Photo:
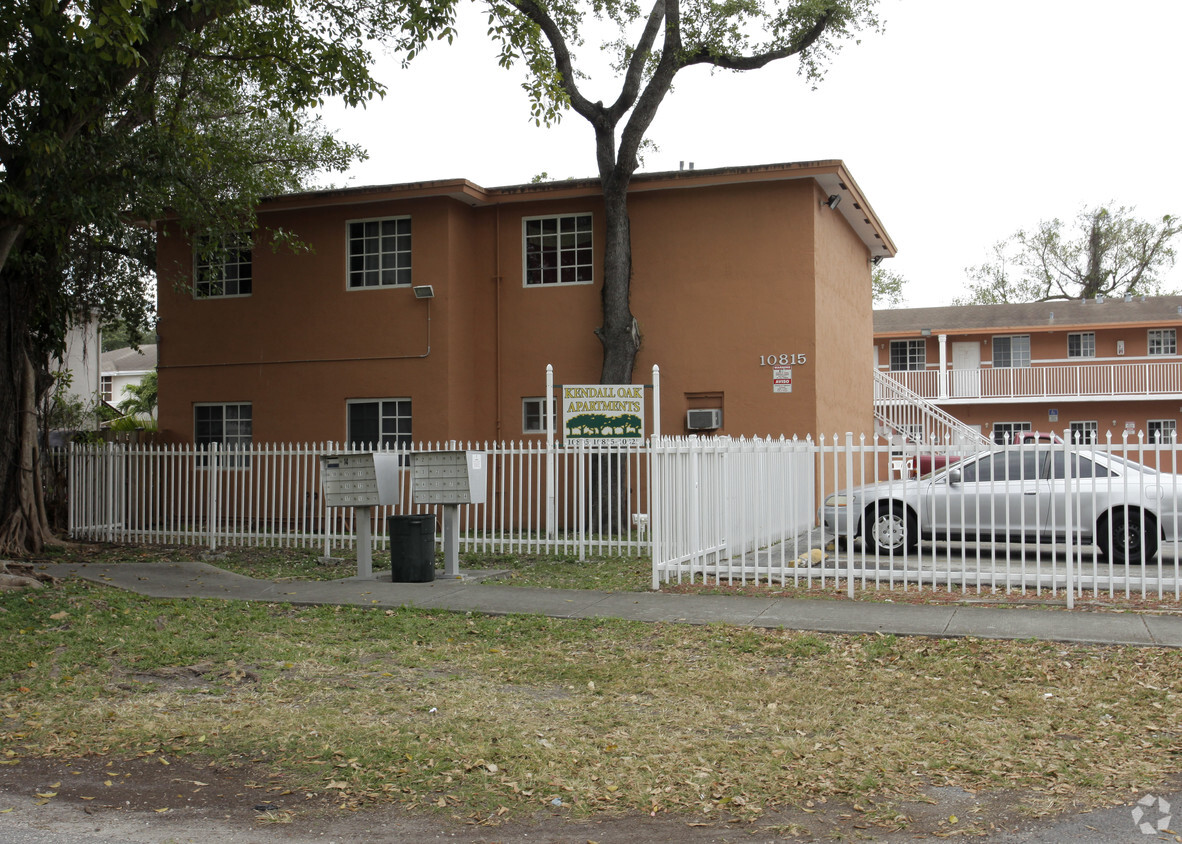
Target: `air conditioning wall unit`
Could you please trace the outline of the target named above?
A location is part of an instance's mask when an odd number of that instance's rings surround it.
[[[689,430],[714,430],[722,427],[722,408],[710,408],[708,409],[691,409],[687,411],[686,426]]]

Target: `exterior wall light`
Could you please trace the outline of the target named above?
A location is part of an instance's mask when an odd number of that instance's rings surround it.
[[[842,197],[838,194],[834,194],[829,196],[827,200],[823,204],[829,207],[831,210],[835,210],[841,202]]]
[[[432,285],[421,285],[412,287],[415,298],[420,299],[432,299],[435,295]]]

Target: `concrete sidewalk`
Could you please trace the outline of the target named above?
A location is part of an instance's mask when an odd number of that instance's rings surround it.
[[[458,580],[418,584],[392,583],[387,580],[354,578],[332,581],[270,582],[239,575],[200,562],[102,565],[82,564],[38,565],[38,569],[59,578],[79,577],[153,597],[168,598],[194,597],[289,603],[299,605],[340,605],[425,608],[493,614],[527,613],[563,618],[616,618],[649,622],[716,623],[836,633],[883,633],[939,637],[975,637],[1182,648],[1182,616],[1143,613],[994,608],[709,595],[678,595],[655,592],[627,593],[497,586]]]

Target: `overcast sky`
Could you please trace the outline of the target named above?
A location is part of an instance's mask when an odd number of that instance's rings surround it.
[[[826,159],[843,159],[898,247],[899,255],[885,264],[907,278],[907,306],[946,305],[966,287],[965,268],[986,261],[992,243],[1047,218],[1073,219],[1082,207],[1115,201],[1147,218],[1182,212],[1178,87],[1182,7],[1180,0],[994,0],[985,4],[941,0],[882,0],[886,31],[845,45],[816,91],[803,82],[792,59],[744,74],[714,73],[700,67],[681,72],[648,135],[660,149],[646,154],[643,171],[672,170],[683,160],[702,168]],[[486,187],[523,183],[545,171],[552,179],[595,175],[593,132],[583,119],[571,111],[557,128],[537,128],[530,120],[521,71],[500,69],[481,15],[465,9],[455,45],[435,44],[404,71],[396,60],[382,60],[376,74],[390,89],[385,99],[358,113],[326,107],[325,124],[368,149],[371,158],[332,182],[356,186],[463,177]],[[619,93],[615,81],[598,75],[588,93],[607,102]],[[1182,268],[1168,274],[1173,286],[1182,288]],[[582,48],[592,58],[596,44]]]

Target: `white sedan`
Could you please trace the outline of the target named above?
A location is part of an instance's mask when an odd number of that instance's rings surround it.
[[[1160,540],[1172,541],[1179,532],[1179,494],[1182,490],[1182,476],[1164,473],[1107,452],[1040,444],[1014,446],[966,457],[917,479],[885,481],[830,495],[819,510],[820,521],[842,541],[861,536],[865,544],[884,555],[901,555],[917,546],[919,539],[961,541],[976,540],[1021,542],[1063,540],[1069,530],[1077,542],[1095,544],[1105,556],[1115,563],[1144,563],[1154,558]]]

